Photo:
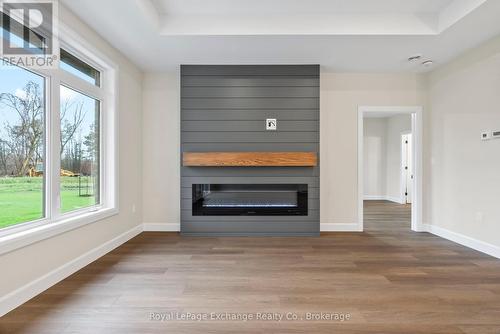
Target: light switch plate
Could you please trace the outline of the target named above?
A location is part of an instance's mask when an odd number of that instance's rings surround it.
[[[266,119],[266,130],[277,130],[277,119]]]

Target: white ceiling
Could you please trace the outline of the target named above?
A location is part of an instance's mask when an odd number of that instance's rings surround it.
[[[420,34],[434,34],[442,32],[485,2],[485,0],[307,0],[160,0],[135,0],[162,35],[308,35],[327,35]]]
[[[222,0],[151,0],[160,13],[167,14],[172,13],[189,15],[194,14],[241,15],[269,13],[289,15],[287,14],[324,13],[385,13],[389,12],[400,13],[415,13],[438,12],[451,4],[455,0],[343,0],[309,0],[307,1],[299,0]]]
[[[327,69],[339,71],[379,71],[418,72],[425,69],[417,63],[408,63],[405,59],[414,54],[422,54],[424,59],[433,59],[437,67],[464,51],[500,33],[500,0],[144,0],[61,0],[64,4],[140,67],[147,71],[172,70],[180,64],[320,64]]]

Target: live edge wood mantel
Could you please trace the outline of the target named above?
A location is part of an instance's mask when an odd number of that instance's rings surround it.
[[[197,166],[202,167],[312,167],[317,166],[317,154],[314,152],[183,152],[183,166],[189,167],[193,167]]]

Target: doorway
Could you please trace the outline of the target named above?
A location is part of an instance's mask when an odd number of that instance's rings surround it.
[[[364,230],[364,208],[365,200],[380,201],[381,204],[387,203],[393,205],[404,205],[411,214],[411,231],[423,231],[421,216],[422,162],[422,106],[405,107],[363,106],[358,108],[358,222],[360,231]],[[374,169],[367,167],[364,161],[374,154],[372,150],[373,143],[383,142],[388,138],[365,140],[365,119],[393,117],[398,115],[406,115],[410,123],[408,131],[401,131],[391,135],[395,140],[385,143],[380,151],[387,150],[397,150],[397,160],[393,154],[391,158],[386,158],[387,166],[378,163],[386,168],[385,172],[380,173],[383,182],[374,182],[365,178],[374,173]],[[382,184],[380,193],[365,193],[365,182],[373,190],[373,184]],[[364,145],[368,146],[366,152]]]

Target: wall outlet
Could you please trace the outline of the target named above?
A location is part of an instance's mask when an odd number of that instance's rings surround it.
[[[277,119],[266,119],[266,130],[277,130]]]
[[[491,139],[492,135],[491,131],[483,131],[481,134],[481,140],[483,140],[483,141]]]
[[[134,203],[131,208],[132,212],[132,213],[136,213],[136,206]]]

